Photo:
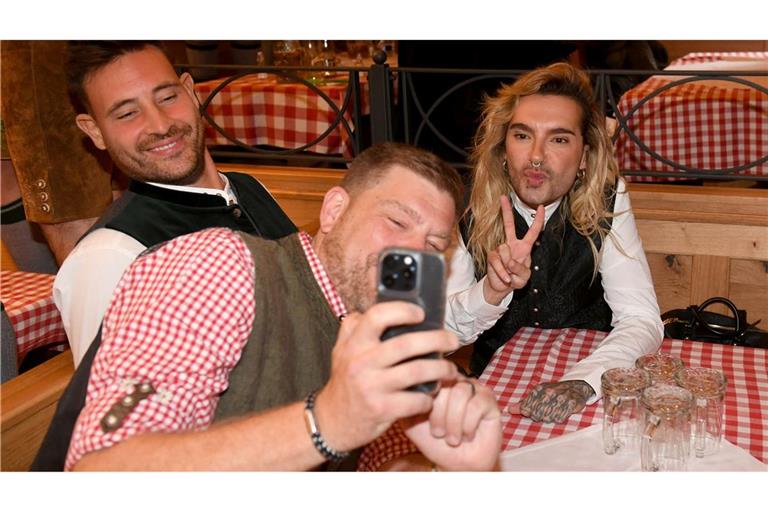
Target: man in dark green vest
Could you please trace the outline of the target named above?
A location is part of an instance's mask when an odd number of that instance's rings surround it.
[[[91,368],[86,401],[75,426],[66,460],[66,469],[184,470],[307,470],[324,464],[337,465],[402,419],[405,433],[437,468],[451,470],[489,470],[496,466],[501,442],[500,414],[491,391],[460,375],[456,367],[448,361],[417,356],[457,349],[457,337],[445,330],[405,334],[381,343],[381,333],[388,327],[419,322],[424,317],[421,308],[405,302],[375,303],[376,261],[381,250],[393,246],[442,252],[449,248],[461,207],[462,185],[455,170],[430,153],[404,144],[380,144],[364,152],[354,160],[341,184],[326,192],[315,237],[300,232],[274,241],[220,228],[203,230],[164,243],[138,258],[125,272],[104,319],[102,341]],[[435,395],[406,390],[412,385],[435,379],[443,384]]]

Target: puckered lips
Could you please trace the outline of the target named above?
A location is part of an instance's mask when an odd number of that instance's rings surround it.
[[[523,172],[525,178],[528,185],[532,187],[537,187],[543,184],[548,178],[548,173],[537,170],[529,169]]]

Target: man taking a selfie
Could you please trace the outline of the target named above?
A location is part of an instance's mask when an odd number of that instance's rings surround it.
[[[304,470],[345,460],[350,452],[374,440],[397,420],[407,418],[406,433],[428,459],[443,470],[491,470],[496,464],[501,442],[500,414],[491,391],[461,376],[454,365],[446,360],[414,357],[458,348],[456,336],[443,330],[404,334],[382,343],[379,338],[387,327],[421,322],[424,313],[419,307],[400,301],[375,304],[376,264],[380,251],[391,246],[442,252],[448,249],[460,210],[462,189],[457,172],[429,152],[400,144],[383,144],[363,152],[352,163],[341,184],[326,192],[315,237],[302,232],[272,242],[221,228],[201,231],[161,244],[130,266],[121,280],[104,319],[102,342],[91,367],[86,403],[77,421],[67,456],[66,470],[123,470]],[[405,390],[426,381],[442,382],[436,395]]]

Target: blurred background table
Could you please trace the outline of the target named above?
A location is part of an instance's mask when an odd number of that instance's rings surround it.
[[[667,159],[692,168],[723,170],[747,164],[768,156],[768,94],[743,84],[713,79],[693,81],[668,89],[641,106],[628,120],[628,125],[647,147]],[[665,70],[672,71],[716,71],[725,72],[768,71],[768,52],[698,52],[689,54],[672,62]],[[615,143],[617,160],[621,169],[667,172],[674,168],[648,155],[630,139],[626,132],[620,131]],[[644,98],[667,83],[687,77],[683,75],[655,75],[625,93],[617,104],[623,116]],[[739,172],[746,175],[768,175],[768,162]],[[768,76],[740,76],[764,87],[768,86]],[[630,181],[667,181],[675,178],[629,176]]]
[[[13,333],[3,333],[4,339],[7,334],[13,335],[17,347],[18,361],[21,362],[26,354],[34,349],[48,345],[66,343],[67,339],[59,312],[53,301],[52,288],[55,275],[3,270],[0,274],[0,296],[4,309],[13,331]]]
[[[512,415],[506,412],[509,405],[520,401],[536,384],[559,380],[568,369],[595,349],[606,336],[604,332],[574,329],[548,330],[533,328],[522,328],[497,352],[479,380],[493,390],[503,414],[503,450],[506,452],[602,423],[603,416],[601,400],[588,406],[582,412],[572,415],[565,423],[557,424],[535,422],[520,415]],[[685,340],[664,339],[660,351],[681,358],[686,367],[708,367],[723,370],[728,382],[725,400],[725,439],[746,451],[763,463],[768,463],[768,350]]]
[[[331,128],[338,116],[331,104],[305,84],[280,82],[274,75],[251,74],[231,82],[216,95],[208,106],[207,111],[214,121],[233,137],[246,144],[256,146],[260,145],[291,149],[300,148],[319,138],[330,129],[326,136],[306,149],[315,153],[353,156],[354,147],[348,132],[341,123]],[[349,84],[348,73],[340,73],[331,79],[316,83],[317,88],[328,97],[340,111],[343,107]],[[206,126],[206,145],[232,145],[230,141],[210,126]],[[205,100],[212,91],[226,79],[222,79],[195,84],[201,100]],[[361,115],[366,115],[369,111],[367,83],[361,74],[359,98]],[[355,130],[353,119],[354,102],[350,100],[348,108],[343,116],[351,130]]]

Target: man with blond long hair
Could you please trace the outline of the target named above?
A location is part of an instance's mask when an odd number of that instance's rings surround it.
[[[610,332],[597,350],[571,368],[560,382],[538,384],[513,410],[538,421],[560,422],[600,397],[600,376],[608,368],[632,365],[637,356],[657,350],[663,333],[654,289],[624,182],[620,177],[603,117],[595,103],[587,75],[566,63],[559,63],[527,73],[486,101],[482,121],[475,138],[473,184],[462,232],[463,239],[453,258],[447,325],[458,334],[462,344],[475,343],[470,370],[479,375],[494,354],[521,327],[597,329]]]

